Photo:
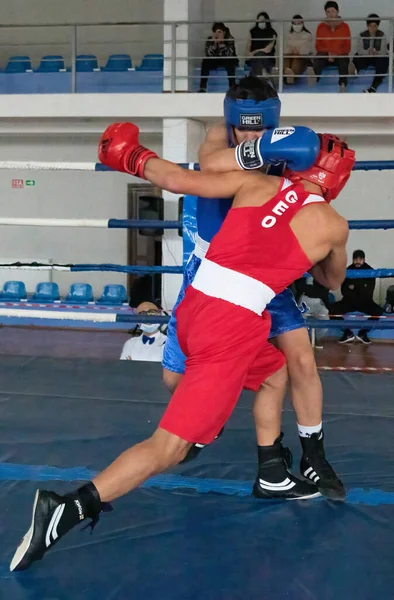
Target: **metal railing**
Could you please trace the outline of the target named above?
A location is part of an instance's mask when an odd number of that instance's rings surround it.
[[[249,31],[254,24],[245,20],[229,20],[225,22],[233,37],[237,51],[236,57],[207,57],[203,51],[213,23],[200,21],[107,23],[68,25],[1,26],[0,61],[0,93],[22,93],[19,89],[15,92],[2,75],[13,74],[13,85],[36,81],[35,75],[40,75],[39,91],[49,92],[112,91],[193,92],[205,87],[201,83],[201,65],[205,60],[207,90],[224,92],[231,82],[250,72],[270,79],[279,92],[298,90],[307,78],[313,84],[319,77],[318,92],[328,82],[339,78],[337,59],[346,60],[343,56],[331,55],[333,68],[320,71],[319,56],[312,54],[297,55],[309,69],[307,73],[284,72],[295,55],[287,54],[287,39],[291,21],[271,21],[276,33],[274,53],[264,56],[262,48],[260,55],[251,56],[246,50],[250,39]],[[393,92],[394,45],[394,16],[381,18],[380,28],[385,32],[386,55],[380,57],[381,72],[363,71],[353,74],[352,60],[357,49],[358,33],[366,29],[365,18],[346,20],[352,29],[350,38],[352,50],[349,56],[349,71],[341,74],[351,91],[361,91],[360,82],[364,82],[367,88],[375,75],[380,75],[384,81],[379,91]],[[320,20],[306,19],[305,25],[312,32],[314,48],[316,39],[313,33]],[[238,63],[226,71],[225,66],[236,59]],[[54,66],[54,59],[63,59],[63,65]],[[218,71],[209,68],[209,62],[223,69]],[[366,55],[372,65],[377,57]],[[258,38],[259,45],[265,38]],[[21,65],[23,57],[26,66]],[[56,79],[56,87],[51,89]],[[333,90],[326,85],[327,91]]]

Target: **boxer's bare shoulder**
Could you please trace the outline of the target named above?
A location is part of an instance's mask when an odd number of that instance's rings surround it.
[[[280,190],[282,178],[273,176],[269,176],[256,171],[249,171],[245,173],[240,173],[240,182],[241,184],[235,196],[233,204],[233,208],[240,208],[250,206],[261,206],[276,196]]]
[[[198,157],[201,170],[209,170],[212,166],[211,159],[213,153],[229,148],[228,137],[225,125],[218,123],[209,127],[204,140],[199,149]]]

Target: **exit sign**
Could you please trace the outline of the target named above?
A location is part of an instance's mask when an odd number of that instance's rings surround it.
[[[35,180],[26,180],[25,183],[27,187],[30,187],[35,186]]]

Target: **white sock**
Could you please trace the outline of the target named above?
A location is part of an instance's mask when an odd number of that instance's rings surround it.
[[[321,423],[315,426],[303,426],[297,423],[299,435],[300,437],[307,438],[311,437],[311,435],[315,433],[319,433],[322,429],[322,421]]]

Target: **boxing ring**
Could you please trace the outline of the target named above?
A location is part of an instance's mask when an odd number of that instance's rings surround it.
[[[126,600],[238,600],[268,598],[272,600],[319,600],[391,598],[394,585],[392,558],[394,550],[394,451],[391,445],[394,379],[391,366],[375,374],[322,368],[327,456],[349,491],[344,505],[320,498],[302,502],[259,501],[250,495],[257,465],[250,392],[244,392],[223,436],[200,454],[200,458],[150,480],[139,489],[115,502],[114,512],[103,516],[93,535],[74,529],[40,562],[24,573],[9,573],[9,560],[26,528],[35,488],[46,486],[61,493],[74,488],[77,482],[88,480],[127,447],[151,435],[170,397],[161,383],[161,366],[155,363],[4,355],[0,362],[0,484],[1,544],[0,577],[1,597],[17,600]],[[158,317],[138,316],[127,305],[103,306],[92,303],[77,307],[62,301],[42,304],[26,301],[0,301],[0,323],[5,325],[16,322],[62,323],[62,327],[83,321],[110,326],[140,322],[158,322]],[[78,227],[158,227],[184,230],[184,262],[193,245],[193,198],[182,221],[89,220]],[[65,269],[84,272],[95,270],[140,273],[181,273],[183,266],[144,267],[119,265],[46,265],[13,263],[6,265],[13,277],[24,269]],[[296,467],[300,454],[294,415],[287,401],[283,415],[286,444],[292,448]],[[393,229],[394,221],[350,221],[352,229]],[[0,163],[0,168],[62,169],[60,163]],[[394,169],[394,161],[358,163],[355,168]],[[370,329],[393,329],[393,322],[388,314],[385,319],[368,321]],[[394,277],[394,269],[363,270],[362,277]],[[31,219],[0,218],[0,226],[32,225]],[[360,328],[367,321],[359,316],[341,321],[340,327]],[[310,329],[338,327],[338,322],[309,320]],[[57,222],[40,220],[39,226],[77,226],[74,219]],[[94,163],[74,163],[76,170],[109,170]]]

